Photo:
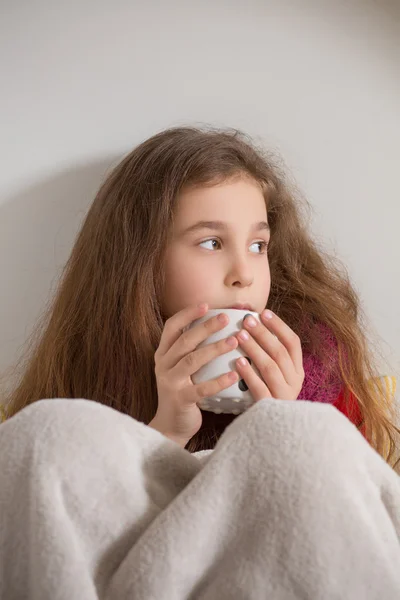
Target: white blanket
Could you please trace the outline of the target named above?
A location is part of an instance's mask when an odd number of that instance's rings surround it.
[[[263,400],[232,422],[211,454],[201,461],[147,426],[99,404],[83,400],[43,400],[25,409],[0,427],[0,600],[34,599],[39,600],[180,600],[303,599],[400,600],[400,479],[372,449],[352,425],[332,407],[315,403]]]

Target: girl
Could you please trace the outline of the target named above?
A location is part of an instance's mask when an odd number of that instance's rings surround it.
[[[307,231],[300,205],[282,175],[267,155],[238,132],[177,128],[161,132],[138,146],[115,168],[100,189],[81,230],[64,272],[58,293],[20,381],[7,399],[8,417],[41,398],[85,398],[95,400],[154,427],[192,452],[214,447],[227,425],[236,417],[202,412],[195,401],[232,384],[239,377],[244,379],[256,400],[267,397],[293,400],[300,399],[335,404],[364,434],[370,443],[391,465],[394,461],[395,428],[386,396],[370,383],[375,373],[360,322],[359,299],[345,274],[317,248]],[[243,304],[260,313],[268,307],[260,326],[252,327],[251,319],[245,319],[242,335],[198,351],[195,347],[211,333],[227,324],[223,315],[182,334],[183,328],[211,308],[225,308]],[[218,353],[227,352],[240,343],[263,375],[260,380],[248,363],[212,382],[197,387],[189,376]]]
[[[347,279],[317,250],[307,234],[295,200],[271,162],[237,133],[176,129],[159,134],[138,147],[113,172],[99,192],[77,240],[45,328],[19,384],[8,400],[8,414],[13,417],[0,426],[0,598],[40,598],[44,600],[148,598],[313,598],[399,598],[400,479],[345,418],[327,404],[337,404],[388,462],[393,462],[395,429],[384,397],[367,383],[373,372],[358,319],[358,301]],[[231,385],[240,375],[258,402],[230,425],[216,444],[232,417],[200,412],[196,401]],[[214,381],[194,386],[190,376],[215,356],[233,349],[240,343],[261,373],[259,378],[248,362]],[[240,335],[199,349],[199,343],[227,323],[223,309],[236,306],[259,312],[263,321],[255,327],[247,317]],[[187,331],[186,327],[209,308],[222,309],[219,315]],[[215,447],[204,462],[185,452]],[[301,397],[315,402],[292,402]]]

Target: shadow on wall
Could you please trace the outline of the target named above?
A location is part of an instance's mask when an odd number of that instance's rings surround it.
[[[65,170],[22,191],[7,199],[4,204],[0,204],[0,285],[2,292],[0,296],[0,370],[1,374],[16,361],[25,342],[39,316],[43,311],[56,287],[62,269],[68,258],[78,231],[99,187],[116,161],[116,157],[109,157],[101,160]]]

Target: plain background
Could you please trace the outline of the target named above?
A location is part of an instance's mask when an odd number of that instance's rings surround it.
[[[0,29],[0,160],[0,372],[14,363],[39,314],[51,296],[86,211],[107,171],[132,147],[155,132],[173,125],[206,123],[242,129],[283,156],[291,176],[314,207],[312,225],[315,236],[344,261],[360,295],[372,329],[382,340],[381,373],[400,368],[400,240],[399,166],[400,162],[400,2],[396,0],[265,0],[111,1],[87,0],[63,2],[27,0],[1,1]]]

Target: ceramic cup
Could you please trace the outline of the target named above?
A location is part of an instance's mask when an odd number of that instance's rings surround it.
[[[203,410],[216,413],[239,414],[248,409],[255,402],[252,397],[244,380],[240,378],[236,383],[221,391],[215,396],[202,399],[198,402],[198,406]],[[188,328],[189,329],[221,313],[226,314],[229,318],[229,322],[224,328],[213,334],[196,347],[199,348],[226,338],[239,332],[242,328],[243,317],[250,314],[260,322],[260,317],[258,313],[247,310],[227,309],[210,309],[205,316],[194,321]],[[192,375],[192,381],[196,384],[213,379],[228,372],[233,370],[237,371],[236,364],[237,359],[244,355],[251,362],[239,345],[236,349],[215,358]],[[252,367],[259,376],[261,374],[253,364]]]

